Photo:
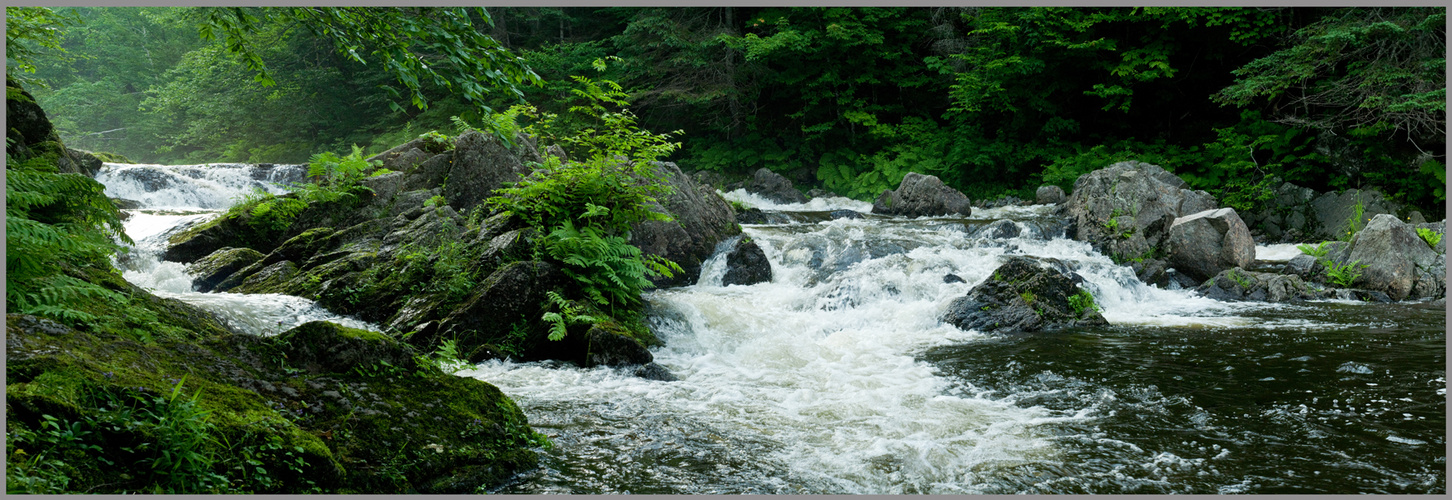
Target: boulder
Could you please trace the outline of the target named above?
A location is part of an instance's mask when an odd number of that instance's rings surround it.
[[[456,309],[440,322],[435,333],[417,332],[405,339],[412,345],[427,349],[437,345],[443,339],[455,339],[460,353],[471,359],[477,351],[489,344],[495,344],[508,337],[514,323],[521,320],[533,323],[539,321],[547,291],[560,289],[571,283],[568,277],[554,265],[538,261],[523,261],[512,263],[494,272]]]
[[[678,264],[684,271],[669,278],[659,277],[651,280],[656,287],[678,286],[694,284],[699,278],[701,264],[711,256],[719,242],[740,232],[731,205],[712,188],[699,185],[671,162],[654,162],[655,166],[671,191],[654,210],[670,214],[673,221],[645,221],[632,226],[630,243],[638,248],[646,255],[660,255]]]
[[[619,367],[643,365],[653,363],[653,356],[641,342],[615,328],[600,324],[592,325],[585,335],[589,347],[582,352],[584,359],[581,364],[586,367],[601,366]]]
[[[1013,256],[998,268],[989,279],[971,289],[966,296],[955,299],[941,319],[961,329],[997,333],[1049,331],[1075,326],[1104,325],[1108,324],[1093,305],[1092,294],[1076,285],[1072,275],[1028,257]]]
[[[1384,292],[1394,300],[1402,300],[1410,295],[1421,271],[1432,268],[1438,255],[1412,228],[1392,215],[1381,214],[1373,217],[1361,231],[1352,239],[1348,254],[1337,264],[1358,263],[1365,266],[1353,285],[1364,289]]]
[[[1208,279],[1226,269],[1237,267],[1248,268],[1255,260],[1255,244],[1246,225],[1232,208],[1213,209],[1176,218],[1169,228],[1169,237],[1167,241],[1169,263],[1176,269],[1198,280]]]
[[[1382,193],[1369,189],[1363,190],[1351,189],[1340,193],[1333,192],[1323,193],[1310,202],[1311,214],[1315,219],[1308,224],[1311,236],[1324,240],[1336,240],[1345,239],[1352,223],[1352,218],[1355,214],[1355,206],[1360,202],[1362,206],[1362,217],[1354,222],[1356,227],[1365,228],[1374,216],[1386,214],[1395,217],[1399,205],[1386,199]]]
[[[243,273],[239,272],[218,285],[217,291],[226,291],[236,293],[272,293],[284,287],[299,271],[298,266],[292,262],[286,260],[274,263],[246,276],[238,284],[234,285],[235,278]]]
[[[971,202],[966,195],[943,184],[941,180],[935,176],[910,172],[904,177],[897,190],[885,190],[874,202],[872,213],[912,216],[971,215]]]
[[[772,268],[764,252],[755,241],[747,241],[743,238],[727,256],[726,264],[727,270],[722,279],[722,286],[737,285],[750,285],[763,282],[770,282],[772,278]]]
[[[449,205],[458,210],[465,210],[473,207],[493,195],[495,190],[504,187],[504,183],[517,181],[529,171],[516,152],[496,137],[471,130],[456,138],[452,161],[447,176],[448,182],[444,185],[443,193]]]
[[[1070,233],[1074,239],[1087,242],[1119,262],[1126,262],[1136,258],[1148,258],[1162,249],[1175,218],[1215,208],[1217,203],[1207,192],[1190,190],[1183,180],[1160,167],[1142,162],[1129,161],[1118,163],[1086,174],[1076,180],[1073,192],[1066,203],[1067,213],[1072,222]]]
[[[452,166],[454,152],[449,151],[427,158],[410,169],[400,171],[405,173],[404,181],[399,189],[403,192],[434,189],[443,186]]]
[[[765,168],[760,168],[754,174],[751,180],[744,188],[748,191],[762,196],[777,203],[804,203],[808,201],[807,197],[793,187],[792,182],[786,178]]]
[[[277,340],[288,363],[312,373],[347,372],[357,366],[380,362],[408,370],[416,368],[415,355],[419,353],[412,347],[380,333],[350,328],[326,321],[314,321],[300,325],[278,335]]]
[[[1439,254],[1434,262],[1428,267],[1419,269],[1419,275],[1408,298],[1423,299],[1437,299],[1444,298],[1446,293],[1446,277],[1445,254]]]
[[[1063,203],[1067,198],[1062,188],[1054,185],[1046,185],[1038,188],[1036,192],[1036,204],[1056,204]]]
[[[1209,298],[1226,301],[1253,301],[1280,302],[1321,298],[1322,294],[1308,285],[1299,276],[1249,271],[1236,267],[1219,272],[1194,290]]]
[[[186,272],[193,276],[193,288],[200,292],[210,292],[227,277],[239,270],[263,259],[264,255],[257,251],[249,248],[234,248],[228,247],[220,249],[197,261],[186,266]]]

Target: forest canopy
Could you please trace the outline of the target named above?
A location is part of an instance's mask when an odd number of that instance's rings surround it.
[[[431,130],[456,132],[454,117],[480,124],[493,112],[526,101],[546,112],[563,113],[574,104],[571,76],[582,75],[620,83],[645,130],[682,130],[682,148],[671,157],[685,168],[741,175],[763,167],[859,200],[894,186],[909,172],[933,174],[976,199],[1007,194],[1026,196],[1044,182],[1068,188],[1079,175],[1118,160],[1137,159],[1163,166],[1233,207],[1263,204],[1280,181],[1323,190],[1376,187],[1401,202],[1440,214],[1445,200],[1445,7],[1350,8],[1081,8],[1051,7],[849,8],[794,7],[628,8],[619,7],[379,8],[7,7],[7,73],[22,76],[72,148],[118,153],[142,162],[300,162],[320,151],[342,151],[356,143],[376,152]]]

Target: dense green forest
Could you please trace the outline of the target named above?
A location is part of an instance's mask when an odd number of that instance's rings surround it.
[[[1320,190],[1376,187],[1401,202],[1438,214],[1445,199],[1445,8],[1422,8],[573,8],[531,7],[478,9],[135,8],[58,8],[39,20],[7,8],[13,31],[30,23],[45,30],[20,40],[22,62],[11,56],[7,72],[24,76],[71,148],[118,153],[137,162],[301,162],[320,151],[345,151],[355,143],[374,153],[430,130],[455,134],[457,121],[489,124],[489,115],[524,101],[556,114],[579,104],[570,76],[581,75],[622,84],[643,129],[680,132],[683,147],[670,158],[688,169],[744,174],[765,166],[805,185],[867,200],[911,172],[934,174],[976,199],[1008,194],[1026,196],[1042,182],[1069,187],[1078,175],[1125,158],[1157,163],[1232,206],[1247,208],[1266,201],[1278,178]]]

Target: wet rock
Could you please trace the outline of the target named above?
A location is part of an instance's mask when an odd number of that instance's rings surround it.
[[[1058,204],[1066,201],[1067,197],[1062,188],[1054,185],[1046,185],[1038,188],[1036,192],[1036,204]]]
[[[1419,275],[1411,293],[1407,298],[1428,299],[1445,298],[1446,288],[1446,275],[1445,254],[1439,254],[1434,262],[1428,267],[1419,269]]]
[[[1005,239],[1014,238],[1020,236],[1021,230],[1019,226],[1013,221],[1004,219],[996,221],[982,228],[977,234],[982,237],[992,239]]]
[[[1365,266],[1353,284],[1359,288],[1384,292],[1394,300],[1400,300],[1409,296],[1421,270],[1432,267],[1438,254],[1408,225],[1389,214],[1381,214],[1372,218],[1365,228],[1352,239],[1348,253],[1343,260],[1337,260],[1337,264],[1358,263]]]
[[[828,217],[832,220],[843,219],[860,219],[864,217],[861,213],[847,209],[840,209],[836,210],[833,210],[828,213]]]
[[[1068,217],[1073,221],[1071,235],[1074,239],[1087,242],[1119,262],[1147,256],[1160,249],[1169,235],[1169,228],[1177,217],[1216,208],[1216,202],[1207,192],[1190,190],[1184,181],[1158,166],[1129,160],[1081,176],[1075,183],[1073,192],[1066,203]]]
[[[1010,257],[991,277],[951,303],[942,320],[961,329],[996,333],[1050,331],[1074,326],[1103,325],[1108,324],[1092,305],[1092,295],[1075,284],[1069,274],[1028,257]]]
[[[193,276],[193,288],[200,292],[210,292],[227,277],[239,270],[263,259],[264,255],[250,248],[233,248],[228,247],[219,250],[193,263],[186,266],[186,272]]]
[[[982,208],[998,208],[1008,206],[1024,206],[1030,204],[1026,201],[1013,195],[1005,195],[996,199],[982,203]]]
[[[132,210],[141,208],[141,204],[139,201],[120,198],[109,198],[118,210]]]
[[[954,274],[948,273],[943,278],[943,283],[966,283],[966,281],[961,277]]]
[[[632,226],[630,243],[640,249],[644,255],[659,255],[676,263],[685,271],[668,278],[651,278],[656,288],[694,284],[699,279],[701,264],[711,256],[720,240],[740,233],[731,205],[712,188],[699,185],[671,162],[654,162],[672,192],[654,209],[672,215],[672,221],[645,221]]]
[[[412,345],[427,349],[438,344],[443,339],[455,339],[459,350],[467,355],[487,344],[494,344],[507,337],[514,323],[518,321],[538,322],[543,312],[541,306],[545,301],[547,291],[559,289],[572,282],[559,269],[549,263],[537,261],[523,261],[509,264],[491,274],[462,304],[439,323],[438,335],[412,335],[406,340]]]
[[[745,188],[748,192],[754,193],[778,203],[804,203],[808,201],[807,197],[795,189],[790,180],[765,168],[760,168],[754,173],[752,178]]]
[[[640,366],[634,370],[633,374],[638,377],[649,380],[664,381],[675,381],[680,380],[675,376],[666,368],[654,362],[650,362]]]
[[[641,342],[617,329],[598,324],[591,327],[585,334],[588,347],[584,352],[584,361],[582,365],[586,367],[601,366],[619,367],[635,365],[645,365],[653,362],[653,356]]]
[[[1186,275],[1173,268],[1167,268],[1165,271],[1165,281],[1164,285],[1165,289],[1173,290],[1184,289],[1191,289],[1197,287],[1200,283],[1200,281]]]
[[[772,278],[772,268],[764,252],[755,241],[748,241],[744,239],[727,255],[726,265],[727,270],[722,280],[722,286],[737,285],[750,285],[763,282],[770,282]]]
[[[936,176],[920,174],[913,172],[904,177],[897,190],[884,190],[874,203],[872,213],[910,216],[971,215],[971,203],[967,196],[945,185]]]
[[[1379,291],[1359,289],[1334,289],[1329,292],[1330,297],[1339,300],[1351,300],[1365,302],[1388,303],[1393,302],[1393,299],[1385,293]]]
[[[444,185],[443,193],[449,205],[458,210],[465,210],[473,207],[492,195],[507,182],[514,182],[529,172],[518,155],[496,137],[471,130],[456,138],[452,161],[447,176],[448,182]]]
[[[292,261],[282,261],[267,266],[248,276],[234,287],[230,286],[235,276],[242,274],[240,272],[224,281],[217,287],[217,291],[227,291],[235,293],[277,293],[281,291],[290,279],[297,275],[299,269]]]
[[[1230,207],[1196,213],[1176,218],[1169,228],[1168,247],[1168,262],[1175,268],[1196,279],[1208,279],[1226,269],[1250,267],[1255,258],[1255,244],[1246,225]]]
[[[1320,298],[1321,294],[1307,284],[1298,276],[1248,271],[1237,267],[1222,271],[1199,286],[1194,290],[1209,298],[1219,300],[1280,302]]]
[[[1300,254],[1286,262],[1283,268],[1283,274],[1295,275],[1300,277],[1305,280],[1315,280],[1315,277],[1324,274],[1324,267],[1314,257],[1304,254]]]
[[[736,217],[737,222],[741,224],[769,224],[768,218],[762,210],[753,207],[737,212]]]
[[[828,190],[820,188],[812,188],[807,193],[808,198],[813,199],[831,197],[840,197],[840,195]]]

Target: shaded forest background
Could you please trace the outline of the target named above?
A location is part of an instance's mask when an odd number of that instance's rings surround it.
[[[1284,180],[1319,190],[1374,187],[1411,206],[1443,214],[1445,199],[1445,8],[594,8],[386,9],[396,28],[386,44],[375,34],[350,38],[348,30],[368,30],[346,19],[273,16],[276,9],[62,7],[30,25],[51,29],[55,46],[33,45],[35,65],[26,69],[9,60],[8,74],[22,75],[71,148],[114,153],[146,163],[256,162],[301,163],[321,151],[346,151],[356,143],[372,154],[427,132],[457,133],[457,121],[489,124],[491,115],[523,101],[562,115],[579,102],[570,75],[621,83],[643,128],[660,132],[679,130],[683,147],[670,158],[688,169],[744,175],[762,167],[785,174],[803,187],[815,185],[857,199],[869,199],[913,171],[936,175],[976,200],[1009,194],[1027,197],[1042,183],[1069,187],[1080,174],[1129,158],[1159,164],[1230,205],[1244,210],[1269,201],[1271,191]],[[409,38],[426,23],[455,22],[477,32],[466,39]],[[498,55],[507,49],[537,75],[498,73],[512,66],[467,60]],[[414,78],[434,66],[472,78]],[[465,44],[495,44],[485,51],[460,51]],[[11,27],[27,25],[6,9]]]

